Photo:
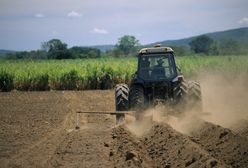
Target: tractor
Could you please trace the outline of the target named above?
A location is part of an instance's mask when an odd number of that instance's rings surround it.
[[[181,73],[181,71],[176,65],[174,52],[172,48],[168,47],[162,47],[159,45],[149,48],[144,48],[139,51],[138,56],[138,65],[136,73],[132,75],[131,84],[124,84],[126,83],[117,84],[115,88],[115,93],[116,117],[117,123],[124,121],[125,117],[125,112],[121,113],[121,111],[136,111],[135,118],[139,119],[143,111],[147,109],[155,106],[159,104],[162,104],[168,107],[170,107],[177,112],[182,113],[186,108],[190,108],[197,107],[197,110],[201,111],[201,91],[199,82],[195,81],[186,81]]]

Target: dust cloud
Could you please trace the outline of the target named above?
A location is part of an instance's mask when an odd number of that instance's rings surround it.
[[[153,124],[152,115],[153,117],[153,111],[154,110],[150,109],[148,110],[147,110],[143,112],[142,113],[142,117],[141,115],[139,120],[138,120],[127,118],[126,119],[126,126],[130,132],[134,134],[139,137],[143,135],[151,129]],[[131,121],[133,122],[130,122]]]
[[[206,74],[207,73],[199,75],[198,79],[201,84],[202,96],[203,108],[203,112],[201,113],[198,111],[187,111],[182,115],[170,115],[167,109],[159,106],[145,111],[144,116],[140,121],[133,121],[126,124],[127,128],[135,135],[140,136],[144,134],[152,128],[153,122],[161,122],[165,123],[169,125],[176,130],[184,134],[190,134],[200,128],[202,124],[206,121],[228,128],[238,124],[241,120],[248,120],[248,75],[246,74],[233,75],[227,74],[216,73]]]
[[[207,121],[219,125],[223,127],[230,128],[237,124],[241,121],[248,120],[248,75],[246,74],[233,75],[220,73],[207,73],[199,75],[198,79],[201,84],[203,111],[201,114],[199,111],[186,111],[183,116],[177,117],[171,117],[165,122],[178,131],[185,134],[189,134],[192,132],[197,131],[205,121]]]
[[[181,117],[177,117],[171,116],[169,120],[166,123],[170,125],[173,128],[179,132],[189,135],[193,132],[198,130],[198,128],[200,128],[203,122],[200,118],[200,116],[194,112],[188,112],[185,116]]]
[[[126,118],[126,126],[130,132],[139,137],[147,133],[152,127],[154,123],[155,122],[160,123],[164,123],[169,125],[176,130],[184,134],[189,134],[192,132],[197,130],[201,125],[203,123],[196,111],[192,111],[185,113],[188,115],[172,115],[168,114],[168,109],[164,108],[162,107],[164,106],[157,106],[155,107],[145,111],[139,120],[135,120],[134,118],[130,119],[130,117]]]
[[[243,74],[235,75],[219,73],[200,74],[198,79],[201,84],[203,111],[201,114],[199,111],[186,111],[183,116],[175,117],[168,117],[170,118],[164,121],[176,130],[182,133],[186,134],[190,134],[200,128],[202,124],[206,121],[219,125],[223,127],[230,128],[236,125],[240,122],[244,120],[248,120],[248,74]]]
[[[203,74],[200,79],[201,83],[202,94],[203,102],[203,110],[210,113],[210,115],[206,115],[202,117],[205,120],[228,128],[236,124],[241,120],[248,120],[248,74],[239,74],[233,75],[216,73],[218,74]]]

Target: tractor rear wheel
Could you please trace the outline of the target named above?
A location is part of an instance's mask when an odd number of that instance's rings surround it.
[[[201,90],[200,83],[196,81],[189,81],[188,84],[188,86],[187,107],[189,110],[192,110],[201,112],[202,110],[202,105]]]
[[[173,103],[175,106],[176,111],[180,113],[184,111],[185,109],[186,104],[188,91],[188,84],[184,80],[182,81],[173,88],[174,103]]]
[[[116,111],[127,111],[129,108],[129,90],[128,85],[124,84],[117,84],[115,88],[115,99]],[[116,122],[117,124],[123,122],[125,119],[125,114],[117,114],[116,117]]]
[[[194,81],[190,81],[186,82],[187,81],[182,81],[181,83],[176,86],[175,86],[173,90],[174,98],[174,105],[176,105],[175,110],[181,113],[187,111],[197,111],[201,112],[202,111],[202,107],[201,90],[200,85],[198,82]]]
[[[145,102],[144,94],[144,90],[143,87],[136,85],[135,85],[131,87],[130,92],[130,107],[134,110],[136,111],[136,119],[138,120],[141,116],[140,112],[143,110],[144,110]]]

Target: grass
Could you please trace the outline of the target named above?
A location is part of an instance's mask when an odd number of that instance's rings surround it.
[[[117,58],[103,58],[99,59],[92,59],[70,60],[3,60],[5,59],[0,60],[0,90],[5,91],[9,91],[13,89],[20,90],[73,90],[96,89],[108,89],[113,87],[117,83],[123,82],[130,83],[131,75],[136,71],[137,63],[136,58],[123,59]],[[180,68],[185,76],[190,77],[197,75],[199,72],[210,71],[220,71],[234,73],[248,73],[248,56],[189,56],[185,57],[177,57],[176,60],[177,64]]]
[[[182,70],[184,74],[188,77],[195,76],[201,72],[209,71],[216,72],[224,72],[236,74],[239,73],[244,73],[248,74],[248,56],[189,56],[187,57],[181,57],[177,59],[177,64]]]

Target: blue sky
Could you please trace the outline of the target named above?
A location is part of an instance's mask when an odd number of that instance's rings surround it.
[[[93,0],[0,0],[0,49],[23,50],[35,50],[40,48],[41,42],[47,41],[53,38],[59,38],[70,46],[78,46],[108,44],[115,44],[120,36],[127,35],[133,35],[140,40],[140,44],[145,44],[163,40],[178,39],[199,34],[248,26],[248,0],[151,0],[103,0],[99,1]]]

